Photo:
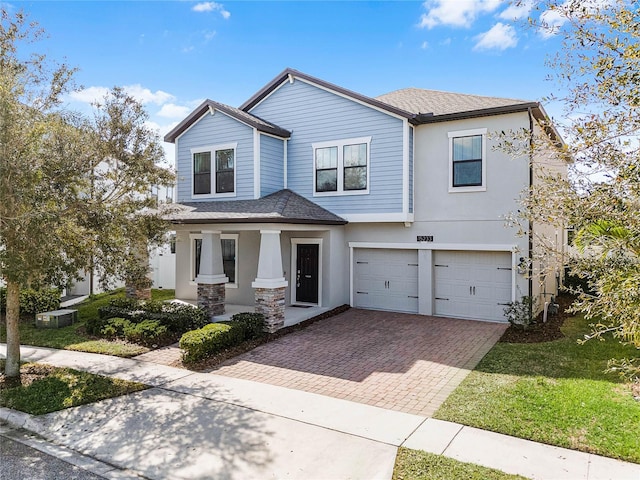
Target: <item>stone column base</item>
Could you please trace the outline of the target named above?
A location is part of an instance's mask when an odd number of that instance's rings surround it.
[[[272,333],[284,327],[285,297],[285,286],[278,288],[255,288],[255,309],[256,313],[262,313],[265,317],[265,331]]]
[[[126,298],[134,298],[138,300],[151,300],[151,287],[147,288],[137,289],[135,287],[127,285],[125,288]]]
[[[204,308],[207,312],[210,318],[217,315],[222,315],[225,310],[225,283],[213,284],[207,284],[197,283],[197,306]]]

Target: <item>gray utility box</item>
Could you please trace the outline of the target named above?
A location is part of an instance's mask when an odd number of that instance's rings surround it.
[[[71,309],[64,309],[60,310],[38,313],[36,316],[36,328],[59,328],[71,325],[77,321],[77,310]]]

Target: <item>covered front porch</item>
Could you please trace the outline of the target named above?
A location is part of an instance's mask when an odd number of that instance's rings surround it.
[[[213,320],[224,320],[239,312],[256,311],[265,315],[267,331],[273,332],[280,328],[298,323],[348,302],[347,251],[343,226],[347,222],[291,191],[284,190],[257,200],[202,202],[182,205],[183,211],[171,219],[176,227],[176,297],[206,309]]]

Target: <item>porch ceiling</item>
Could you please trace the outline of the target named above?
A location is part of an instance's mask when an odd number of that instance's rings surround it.
[[[290,190],[284,189],[259,199],[200,202],[188,202],[179,204],[177,210],[165,218],[175,224],[216,223],[280,223],[303,224],[344,225],[347,221]]]

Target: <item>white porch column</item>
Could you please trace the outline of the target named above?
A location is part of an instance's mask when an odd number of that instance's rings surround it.
[[[197,300],[198,306],[202,307],[208,312],[210,317],[224,313],[225,295],[225,285],[228,281],[228,277],[224,276],[220,231],[202,231],[202,240],[200,256],[200,264],[199,273],[196,279],[197,285]]]
[[[266,330],[272,333],[284,326],[285,289],[288,284],[283,275],[281,246],[280,241],[280,230],[260,230],[261,237],[257,276],[252,285],[255,291],[256,312],[261,313],[265,316]]]

